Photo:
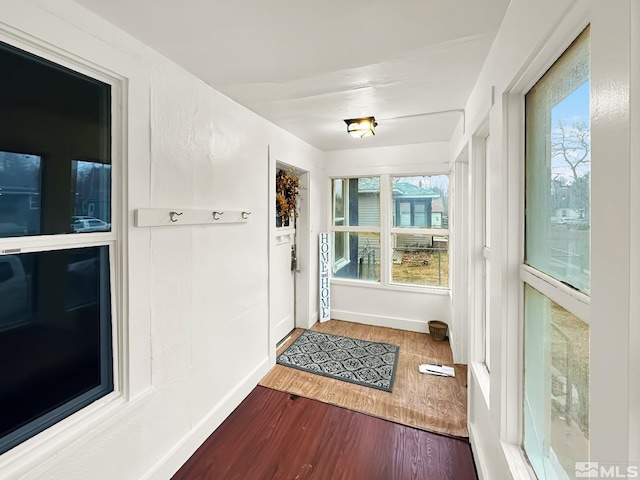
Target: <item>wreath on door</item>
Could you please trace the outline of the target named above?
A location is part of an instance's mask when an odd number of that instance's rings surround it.
[[[298,200],[300,184],[299,178],[293,167],[287,171],[283,170],[278,170],[276,176],[276,202],[277,226],[290,226],[292,218],[294,223],[298,216]]]

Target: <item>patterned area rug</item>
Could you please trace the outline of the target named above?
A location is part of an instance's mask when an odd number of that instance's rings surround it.
[[[277,359],[278,364],[345,381],[386,391],[391,392],[394,383],[399,351],[399,347],[390,344],[367,341],[309,330],[305,330]]]

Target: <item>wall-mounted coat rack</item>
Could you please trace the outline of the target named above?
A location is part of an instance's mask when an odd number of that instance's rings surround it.
[[[135,226],[140,227],[165,226],[186,225],[203,225],[234,224],[247,223],[252,211],[246,210],[231,210],[213,209],[209,210],[201,209],[137,209],[135,212]]]

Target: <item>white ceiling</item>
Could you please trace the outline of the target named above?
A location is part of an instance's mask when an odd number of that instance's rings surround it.
[[[457,112],[400,119],[396,117],[463,108],[478,75],[510,0],[372,0],[368,2],[287,0],[76,0],[169,58],[226,95],[320,149],[329,150],[449,140],[461,115]],[[343,119],[374,115],[379,123],[375,137],[355,139],[348,136]]]

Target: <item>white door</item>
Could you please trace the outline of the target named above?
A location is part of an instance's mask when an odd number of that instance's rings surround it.
[[[274,339],[278,342],[294,329],[295,325],[295,273],[291,270],[292,247],[295,242],[295,228],[285,228],[276,228],[274,243],[275,247],[273,257],[273,286],[272,299],[273,305],[272,309],[274,329]]]

